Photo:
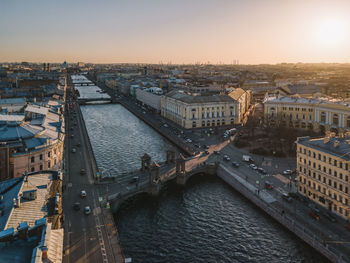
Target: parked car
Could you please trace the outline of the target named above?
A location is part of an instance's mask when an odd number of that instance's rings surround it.
[[[236,168],[240,167],[239,166],[239,163],[237,162],[232,162],[232,166]]]
[[[288,193],[283,193],[282,195],[282,199],[290,203],[293,201],[292,197],[287,194]]]
[[[86,191],[84,190],[83,189],[80,193],[81,198],[85,198],[87,195]]]
[[[254,164],[251,164],[248,166],[254,170],[257,170],[259,168]]]
[[[82,175],[85,175],[86,173],[86,171],[83,167],[80,171],[81,176]]]
[[[74,148],[72,148],[71,152],[74,153],[76,153],[76,149]]]
[[[80,209],[80,203],[79,202],[75,202],[73,205],[73,209],[77,211],[81,210]]]
[[[205,150],[205,154],[207,155],[211,153],[207,150]]]
[[[84,209],[84,211],[85,215],[89,215],[91,212],[90,206],[86,206]]]
[[[220,151],[214,151],[214,154],[220,155]]]

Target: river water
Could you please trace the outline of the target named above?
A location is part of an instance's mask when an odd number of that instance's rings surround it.
[[[141,262],[159,263],[164,262],[174,263],[195,262],[327,262],[314,250],[287,231],[227,185],[217,177],[208,177],[198,176],[191,179],[185,187],[170,185],[156,198],[142,195],[126,202],[115,216],[122,247],[125,256],[132,258],[134,263]],[[103,105],[83,106],[82,110],[98,165],[108,171],[113,176],[140,168],[140,158],[144,152],[148,153],[156,160],[161,161],[165,160],[165,152],[170,147],[169,143],[153,130],[121,106],[122,105]]]

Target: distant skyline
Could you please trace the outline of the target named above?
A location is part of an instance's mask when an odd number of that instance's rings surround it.
[[[305,63],[333,62],[350,63],[350,0],[344,0],[281,0],[182,0],[172,1],[160,0],[96,1],[86,0],[62,1],[26,0],[0,0],[0,62],[28,61],[33,62],[60,62],[123,63],[161,63],[185,64],[198,62],[215,64],[219,63],[232,64],[235,60],[242,64],[267,64],[304,62]]]

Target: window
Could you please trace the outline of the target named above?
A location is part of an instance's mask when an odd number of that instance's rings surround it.
[[[337,160],[334,160],[334,166],[337,166]]]
[[[343,175],[344,174],[340,173],[339,176],[339,177],[342,181],[343,178]]]
[[[48,168],[51,168],[51,164],[49,160],[48,163]]]
[[[334,176],[337,177],[337,171],[334,171]]]
[[[321,112],[321,122],[324,122],[325,124],[326,120],[326,113],[325,112]]]
[[[34,167],[31,167],[31,172],[34,172],[35,171]]]
[[[48,155],[49,159],[51,156],[51,152],[49,150]]]
[[[339,184],[339,190],[342,191],[343,191],[343,185],[341,184]]]
[[[339,119],[338,114],[333,114],[333,123],[334,125],[338,125],[339,123]]]
[[[43,159],[43,155],[41,154],[40,153],[39,159],[42,160]]]
[[[195,128],[196,126],[196,122],[194,120],[192,123],[192,128]]]
[[[31,163],[34,163],[35,161],[35,157],[33,155],[31,158]]]
[[[41,163],[39,170],[40,168],[40,171],[43,170],[43,165]]]
[[[347,129],[348,128],[350,128],[350,116],[348,116],[346,122]]]

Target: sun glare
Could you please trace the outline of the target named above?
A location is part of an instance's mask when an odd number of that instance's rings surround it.
[[[344,44],[349,32],[349,28],[346,22],[339,19],[329,19],[322,21],[319,25],[319,27],[317,33],[317,41],[322,45],[330,47],[336,47],[341,45]]]

